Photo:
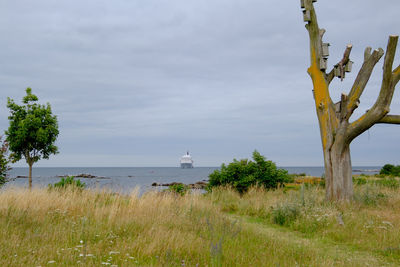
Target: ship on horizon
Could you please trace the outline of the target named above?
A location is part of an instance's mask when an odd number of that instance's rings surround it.
[[[186,168],[193,168],[193,160],[190,154],[189,155],[189,151],[187,151],[186,155],[182,156],[180,160],[180,164],[181,168],[185,169]]]

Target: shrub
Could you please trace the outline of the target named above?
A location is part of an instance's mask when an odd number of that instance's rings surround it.
[[[297,205],[293,204],[282,204],[284,205],[279,205],[272,209],[272,222],[276,224],[283,225],[288,225],[295,221],[296,219],[300,214],[300,209]]]
[[[49,189],[64,189],[69,188],[76,189],[80,189],[80,190],[85,188],[86,184],[81,182],[79,179],[75,180],[74,177],[75,176],[68,176],[70,177],[61,178],[61,180],[53,185],[49,184]]]
[[[227,185],[231,186],[239,192],[242,193],[246,192],[251,186],[261,186],[268,189],[273,189],[290,180],[287,170],[278,169],[273,161],[266,161],[265,157],[255,150],[253,153],[253,161],[247,159],[243,159],[239,161],[235,159],[227,166],[223,163],[220,170],[216,170],[209,175],[209,184],[208,189],[218,186],[223,186]]]
[[[171,193],[172,192],[176,193],[182,196],[186,194],[189,189],[188,186],[185,185],[181,183],[177,183],[177,184],[170,185],[168,189]]]
[[[385,175],[400,176],[400,165],[395,166],[395,165],[390,164],[386,164],[381,168],[380,173],[381,175]]]

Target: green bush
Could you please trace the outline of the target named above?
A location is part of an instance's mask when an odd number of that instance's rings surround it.
[[[291,204],[282,204],[284,205],[279,205],[272,209],[272,222],[276,224],[283,225],[288,225],[295,221],[296,219],[300,214],[300,209],[297,205]]]
[[[87,185],[79,180],[80,179],[76,180],[75,181],[74,176],[69,176],[64,178],[60,178],[62,179],[57,183],[56,183],[53,185],[49,184],[49,189],[64,189],[68,188],[77,189],[84,189],[86,186]]]
[[[253,153],[253,161],[247,159],[243,159],[239,161],[235,159],[227,166],[223,163],[220,170],[216,170],[209,175],[209,184],[208,189],[211,191],[212,187],[229,185],[241,193],[245,192],[252,186],[261,186],[270,189],[276,188],[284,183],[289,181],[290,177],[286,170],[278,169],[273,161],[266,161],[265,157],[255,150]]]
[[[182,196],[186,194],[189,189],[188,186],[185,185],[181,183],[177,183],[177,184],[170,185],[168,189],[171,193],[172,192],[176,193]]]
[[[400,177],[400,165],[395,166],[395,165],[390,164],[386,164],[381,168],[380,173],[382,175],[390,175]]]

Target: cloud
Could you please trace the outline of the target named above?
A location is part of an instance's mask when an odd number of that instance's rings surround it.
[[[43,166],[105,165],[114,166],[147,166],[151,165],[174,166],[177,157],[189,148],[196,157],[196,161],[202,166],[217,165],[234,157],[249,157],[255,148],[281,165],[323,165],[318,126],[311,92],[312,84],[306,72],[309,62],[308,40],[298,1],[225,0],[217,1],[158,0],[136,1],[117,0],[111,1],[76,1],[25,0],[0,2],[0,34],[5,37],[0,43],[0,102],[0,129],[7,129],[6,97],[21,100],[27,86],[31,86],[42,102],[50,102],[59,119],[60,133],[58,143],[61,153],[53,159],[39,163]],[[320,1],[316,3],[320,26],[327,29],[324,39],[332,44],[329,66],[333,66],[341,57],[347,42],[353,42],[352,60],[356,63],[353,71],[344,82],[333,81],[332,96],[338,99],[340,93],[350,88],[362,61],[365,46],[385,47],[389,34],[398,34],[399,18],[395,12],[400,8],[399,1],[389,0],[380,6],[372,1]],[[373,143],[375,152],[371,154],[370,141],[361,136],[353,145],[353,164],[382,164],[397,157],[398,146],[386,142],[397,137],[399,129],[393,126],[382,132],[383,126],[375,126]],[[372,105],[378,93],[381,73],[379,64],[365,92],[357,115],[361,114]],[[394,113],[400,113],[399,96],[396,92],[392,107]]]

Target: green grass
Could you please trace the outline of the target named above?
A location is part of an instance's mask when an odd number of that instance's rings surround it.
[[[167,192],[146,194],[138,198],[137,190],[128,196],[102,192],[67,190],[63,192],[35,189],[31,191],[20,189],[10,189],[0,192],[0,265],[5,266],[142,266],[375,266],[400,266],[400,190],[393,187],[368,183],[355,186],[355,201],[351,203],[325,203],[323,189],[319,187],[304,187],[300,190],[282,190],[270,191],[254,188],[242,196],[226,187],[205,195],[195,194],[179,195]]]

